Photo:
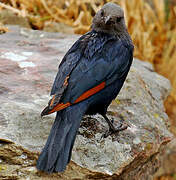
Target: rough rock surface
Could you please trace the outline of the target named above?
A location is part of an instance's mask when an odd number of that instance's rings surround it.
[[[166,150],[162,157],[161,166],[155,175],[155,177],[167,176],[169,175],[173,176],[173,180],[175,178],[176,172],[176,161],[175,163],[176,157],[176,138],[174,138],[171,142],[167,144],[166,148],[165,148]]]
[[[168,130],[168,118],[164,111],[163,101],[167,96],[170,89],[170,85],[168,80],[154,72],[150,64],[135,60],[122,90],[117,98],[111,105],[108,112],[108,116],[114,118],[114,123],[118,123],[122,115],[128,125],[128,129],[102,140],[101,135],[106,131],[108,127],[103,118],[99,115],[84,118],[81,124],[74,147],[72,157],[72,161],[64,173],[48,175],[44,173],[38,172],[35,168],[36,159],[47,138],[54,119],[54,114],[41,119],[40,112],[48,102],[50,89],[57,70],[58,65],[63,56],[68,49],[79,36],[73,35],[65,35],[58,33],[51,33],[21,29],[16,26],[9,26],[10,32],[0,35],[0,103],[0,179],[102,179],[141,179],[152,179],[153,175],[157,170],[160,165],[160,159],[164,152],[166,144],[172,139],[172,135]]]

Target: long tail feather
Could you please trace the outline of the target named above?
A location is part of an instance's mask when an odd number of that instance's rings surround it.
[[[87,108],[87,103],[83,102],[72,106],[71,106],[61,111],[57,112],[56,118],[54,123],[51,129],[50,134],[44,148],[43,149],[38,159],[37,164],[37,169],[50,173],[55,172],[60,172],[64,171],[71,158],[71,153],[72,149],[76,136],[77,131],[80,125],[80,123],[81,119]]]

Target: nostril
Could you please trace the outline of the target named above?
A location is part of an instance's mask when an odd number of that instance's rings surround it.
[[[106,25],[107,23],[107,25],[111,24],[112,19],[110,18],[112,17],[109,16],[105,17],[104,21]]]
[[[104,24],[109,25],[111,24],[111,21],[108,21]]]
[[[110,19],[104,23],[107,25],[109,25],[113,24],[113,21]]]

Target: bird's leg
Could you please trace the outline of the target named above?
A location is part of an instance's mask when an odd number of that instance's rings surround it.
[[[108,124],[109,126],[109,131],[108,131],[102,136],[105,138],[109,136],[110,135],[117,133],[126,129],[127,129],[128,126],[127,125],[123,127],[123,121],[124,121],[123,117],[121,117],[120,124],[118,127],[114,127],[113,122],[112,120],[111,122],[105,114],[103,115],[102,115]]]

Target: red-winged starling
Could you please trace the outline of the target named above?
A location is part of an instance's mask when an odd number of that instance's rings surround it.
[[[134,49],[132,41],[128,33],[125,23],[123,10],[117,5],[113,3],[107,3],[98,11],[94,17],[90,32],[87,33],[80,37],[67,52],[59,66],[58,72],[51,91],[52,98],[49,102],[47,107],[41,113],[42,116],[55,112],[57,112],[56,118],[47,141],[38,159],[37,164],[38,169],[49,173],[56,172],[60,172],[64,171],[71,158],[72,150],[78,129],[83,115],[88,114],[90,115],[98,113],[104,117],[108,124],[110,134],[123,130],[123,127],[116,128],[106,115],[107,109],[113,99],[115,99],[123,85],[133,60],[133,49]]]

